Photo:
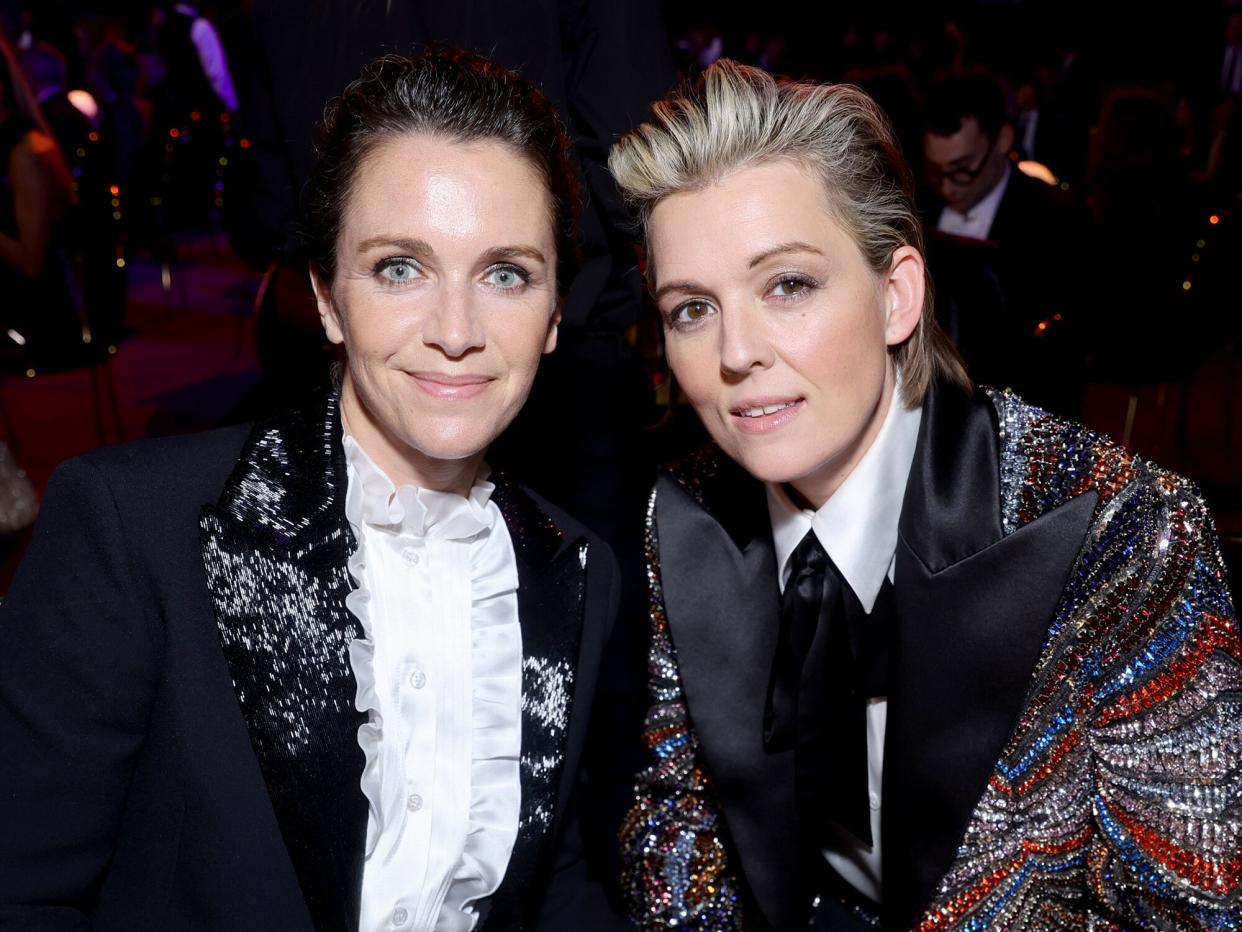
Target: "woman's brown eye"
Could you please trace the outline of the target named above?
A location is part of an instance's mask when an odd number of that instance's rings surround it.
[[[675,328],[684,328],[698,323],[712,315],[713,307],[705,301],[690,301],[678,306],[672,310],[668,317],[669,325]]]
[[[791,296],[799,294],[806,290],[808,286],[804,280],[797,278],[787,278],[778,281],[774,289],[779,296]]]

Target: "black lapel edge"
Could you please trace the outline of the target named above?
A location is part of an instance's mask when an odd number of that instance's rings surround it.
[[[248,613],[240,611],[243,600],[227,590],[229,575],[213,570],[212,553],[263,553],[304,566],[338,567],[340,584],[334,585],[321,571],[312,573],[340,595],[333,622],[347,633],[359,633],[343,598],[350,586],[345,568],[354,541],[344,514],[345,469],[337,395],[329,394],[319,404],[254,425],[217,503],[204,505],[200,514],[200,548],[222,652],[235,690],[259,688],[238,655],[226,645],[225,630],[240,627]],[[358,922],[366,826],[366,802],[357,784],[364,758],[355,736],[365,717],[355,711],[347,729],[350,745],[341,749],[345,759],[357,757],[357,775],[346,781],[358,795],[340,800],[340,812],[351,812],[323,846],[290,835],[288,829],[296,820],[288,815],[274,761],[265,754],[251,713],[238,694],[239,713],[248,734],[283,837],[317,928],[355,930]],[[309,882],[308,859],[323,856],[323,848],[330,849],[342,889],[316,889],[324,884]],[[288,511],[277,511],[256,490],[280,488],[276,498]],[[354,684],[347,656],[339,679]],[[354,687],[346,687],[348,709],[354,710]]]
[[[496,487],[493,495],[514,544],[519,574],[519,621],[522,631],[523,689],[521,727],[521,804],[519,830],[502,883],[480,912],[480,927],[497,928],[496,922],[508,923],[503,928],[530,929],[553,865],[554,841],[566,800],[563,793],[566,751],[577,708],[578,669],[585,618],[588,542],[584,535],[568,536],[529,491],[501,472],[491,477]],[[538,692],[558,689],[557,680],[568,670],[572,675],[565,701],[564,726],[550,729],[538,714],[539,705],[527,689],[527,665],[533,663],[543,664]],[[556,765],[537,779],[529,755],[558,758]],[[535,741],[552,731],[549,740]]]
[[[793,752],[767,756],[762,746],[762,714],[771,660],[775,648],[779,607],[775,562],[762,485],[751,478],[748,483],[714,483],[707,489],[686,475],[663,472],[657,477],[655,521],[662,565],[710,568],[720,577],[705,584],[702,573],[663,573],[664,602],[691,726],[698,737],[704,768],[723,812],[728,840],[740,867],[739,880],[773,929],[793,928],[806,918],[800,911],[798,856],[791,839],[796,837]],[[704,490],[714,506],[709,510],[694,489]],[[713,538],[718,539],[719,552],[704,558]],[[754,585],[743,584],[744,568],[756,580]],[[765,519],[761,524],[753,519],[761,508]],[[693,583],[687,588],[679,585],[682,578]],[[766,613],[757,607],[769,600]],[[742,737],[744,731],[751,733],[752,742]],[[731,500],[736,513],[726,513]]]

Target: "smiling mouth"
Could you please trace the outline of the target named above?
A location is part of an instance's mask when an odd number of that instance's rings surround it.
[[[483,392],[493,380],[490,376],[478,374],[450,374],[434,372],[416,372],[410,374],[415,383],[427,394],[437,398],[448,400],[464,400],[475,397]]]
[[[791,407],[799,402],[794,401],[781,403],[755,406],[738,409],[733,412],[736,416],[748,418],[757,418],[776,413],[780,411]]]
[[[806,399],[801,397],[789,399],[754,399],[729,410],[736,429],[746,434],[761,435],[781,430],[787,425],[796,420],[806,405]]]

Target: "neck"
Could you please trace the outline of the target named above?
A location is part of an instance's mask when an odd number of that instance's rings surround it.
[[[406,485],[467,496],[471,490],[485,451],[460,459],[447,460],[434,458],[412,447],[386,429],[370,412],[357,394],[351,380],[347,376],[341,391],[341,417],[344,428],[397,488]]]

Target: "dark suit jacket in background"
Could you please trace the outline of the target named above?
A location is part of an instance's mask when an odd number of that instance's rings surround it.
[[[1089,214],[1062,191],[1011,167],[1007,186],[985,242],[936,232],[934,216],[928,218],[928,262],[936,287],[937,315],[967,362],[971,377],[981,383],[1013,388],[1032,402],[1062,416],[1076,417],[1086,384],[1086,336],[1094,289],[1087,289]]]
[[[31,544],[0,614],[0,928],[355,930],[368,811],[358,780],[364,766],[348,644],[361,630],[343,602],[351,587],[346,564],[354,543],[344,512],[345,471],[336,401],[331,398],[312,411],[247,428],[129,444],[68,461],[53,476]],[[518,602],[523,644],[522,805],[518,838],[502,886],[485,906],[481,929],[608,927],[611,919],[585,881],[579,825],[572,805],[601,654],[618,598],[615,564],[605,544],[567,516],[499,475],[494,495],[512,538],[518,563]]]

